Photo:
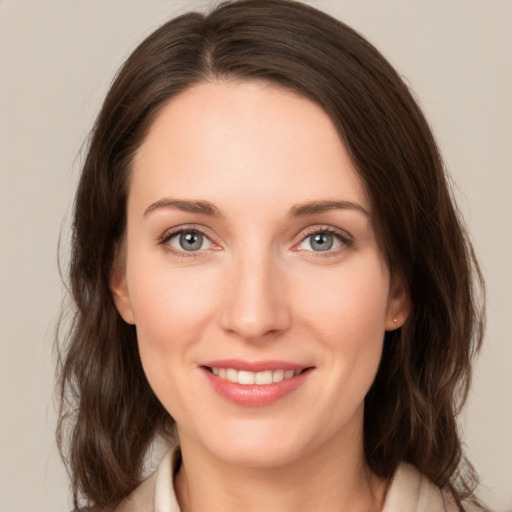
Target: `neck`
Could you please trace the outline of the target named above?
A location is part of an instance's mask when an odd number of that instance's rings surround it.
[[[320,509],[324,512],[338,512],[342,510],[377,512],[382,509],[385,495],[386,483],[371,473],[364,461],[362,434],[356,442],[344,443],[337,438],[304,454],[300,457],[281,465],[266,467],[240,467],[218,459],[195,440],[180,434],[183,462],[174,482],[181,512],[229,512],[243,510],[249,512],[276,510],[283,512],[307,512]]]

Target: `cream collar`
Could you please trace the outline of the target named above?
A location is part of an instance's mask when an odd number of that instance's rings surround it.
[[[382,512],[456,512],[457,508],[448,494],[443,492],[410,464],[402,463],[395,474],[387,494]],[[180,512],[173,486],[173,475],[181,460],[179,448],[175,447],[165,455],[154,474],[146,480],[117,508],[115,512]]]

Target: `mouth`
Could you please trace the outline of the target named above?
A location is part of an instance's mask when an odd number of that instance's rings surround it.
[[[278,383],[284,380],[290,379],[311,369],[309,367],[298,370],[290,369],[283,369],[265,370],[256,372],[245,370],[239,370],[235,368],[215,367],[203,366],[206,370],[223,380],[244,385],[269,385],[274,383]]]
[[[313,371],[316,367],[310,366],[303,366],[291,363],[275,361],[249,362],[237,360],[224,360],[204,364],[200,367],[212,388],[225,399],[239,406],[254,407],[260,407],[269,405],[285,397],[305,385]]]

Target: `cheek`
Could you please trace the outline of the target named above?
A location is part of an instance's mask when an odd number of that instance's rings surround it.
[[[305,283],[308,293],[302,292],[302,317],[308,320],[306,328],[312,332],[314,337],[321,342],[329,358],[328,364],[331,374],[337,377],[328,382],[334,395],[336,388],[345,390],[344,395],[354,402],[351,407],[362,401],[374,379],[380,362],[384,337],[389,290],[389,279],[387,271],[380,265],[363,265],[359,267],[347,267],[340,269],[324,280],[318,278]]]
[[[389,277],[386,269],[379,264],[368,265],[348,266],[341,269],[336,269],[322,276],[318,274],[303,281],[303,290],[298,294],[301,308],[304,312],[302,316],[307,318],[328,337],[335,333],[342,340],[357,339],[359,343],[364,343],[366,339],[372,340],[376,334],[380,340],[384,336],[389,290]]]
[[[215,289],[211,276],[205,275],[203,270],[159,268],[152,265],[150,271],[132,272],[132,280],[129,284],[131,299],[141,355],[146,361],[152,357],[161,362],[163,356],[184,357],[189,349],[199,341],[207,323],[214,313],[213,309]]]
[[[132,278],[129,284],[130,294],[136,327],[140,357],[146,377],[153,391],[173,418],[178,421],[181,417],[180,412],[186,410],[189,397],[195,395],[192,387],[183,388],[183,382],[189,382],[189,373],[193,371],[197,347],[204,336],[213,313],[215,288],[212,283],[211,276],[202,275],[201,270],[179,270],[150,265],[151,271],[141,271],[142,266],[138,266],[138,271],[129,274]]]

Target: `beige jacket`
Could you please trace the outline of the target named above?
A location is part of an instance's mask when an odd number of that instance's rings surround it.
[[[413,466],[402,462],[395,474],[387,494],[382,512],[457,512],[457,508],[447,494],[442,492]],[[117,508],[115,512],[180,512],[172,484],[174,469],[179,462],[179,451],[175,448],[168,452],[153,475],[146,480]]]

